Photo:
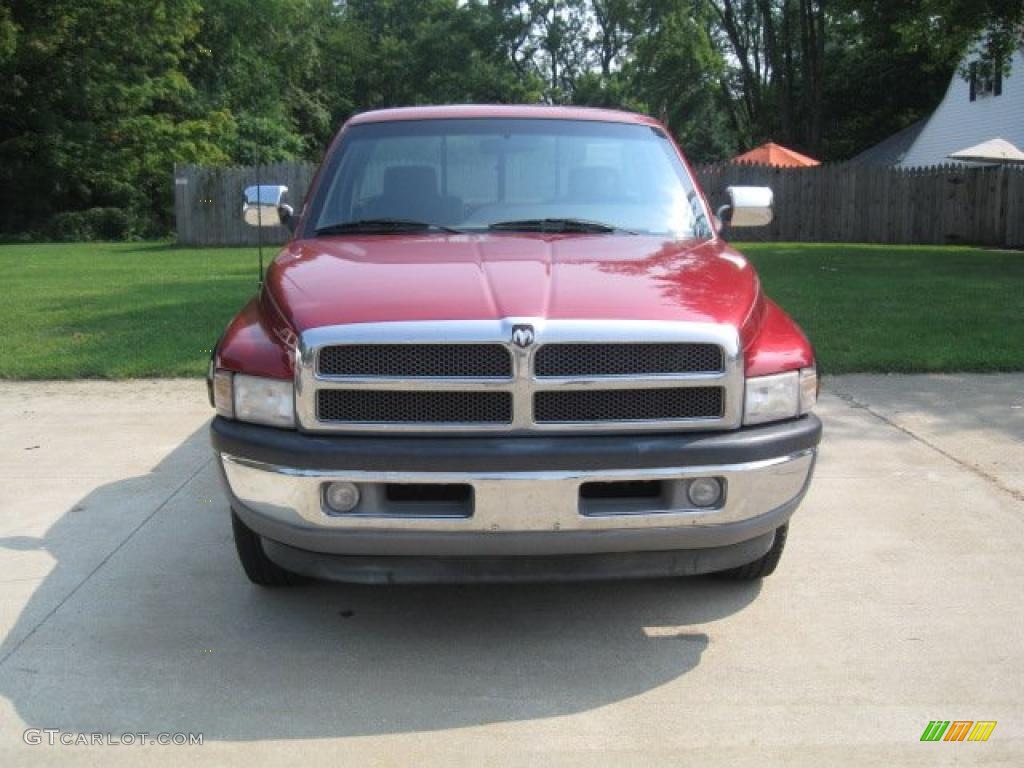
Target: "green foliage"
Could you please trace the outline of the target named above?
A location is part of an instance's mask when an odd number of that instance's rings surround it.
[[[1024,42],[1024,3],[1020,0],[905,0],[889,11],[902,48],[934,51],[939,61],[958,62],[967,48],[973,49],[986,63],[1006,69],[1011,53]]]
[[[0,65],[12,56],[14,52],[16,44],[17,29],[12,20],[10,9],[6,7],[0,7]]]
[[[159,3],[139,3],[132,0],[53,0],[47,3],[15,3],[11,16],[18,29],[16,51],[0,65],[0,232],[42,229],[55,213],[98,207],[115,207],[152,216],[167,185],[168,174],[175,158],[214,163],[224,159],[217,130],[219,116],[196,116],[189,111],[194,88],[179,70],[186,44],[194,34],[199,0],[164,0]]]
[[[46,233],[51,239],[59,241],[113,241],[125,239],[133,231],[127,211],[121,208],[105,207],[107,208],[93,208],[81,211],[69,211],[58,213],[51,218]]]
[[[725,59],[710,35],[711,22],[709,11],[703,4],[697,2],[692,8],[674,7],[659,18],[660,22],[638,32],[635,42],[636,58],[626,70],[650,112],[667,123],[692,160],[702,162],[728,158],[736,153],[738,147],[735,126],[730,124],[723,81],[727,71]]]
[[[520,78],[498,45],[501,24],[482,2],[469,2],[461,5],[454,0],[423,0],[414,4],[396,0],[350,0],[339,35],[332,41],[332,53],[345,64],[355,107],[361,109],[429,103],[502,102],[534,101],[542,97],[542,85],[533,73]]]
[[[973,45],[995,66],[1004,66],[1020,37],[1024,12],[1022,0],[600,0],[33,0],[6,0],[0,6],[0,238],[22,233],[61,237],[94,231],[93,212],[76,217],[62,214],[114,208],[123,211],[123,226],[98,228],[125,237],[164,235],[172,228],[172,171],[174,163],[239,164],[295,159],[317,160],[341,122],[359,110],[412,104],[532,102],[569,103],[643,111],[664,119],[693,160],[722,159],[768,138],[832,159],[848,156],[931,112],[964,50]]]

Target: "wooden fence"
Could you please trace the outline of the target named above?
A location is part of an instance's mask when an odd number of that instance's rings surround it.
[[[256,167],[203,167],[191,165],[175,166],[174,175],[176,230],[177,240],[180,244],[202,246],[257,245],[258,229],[244,224],[242,217],[243,188],[260,183],[264,184],[279,183],[290,187],[286,201],[299,211],[315,170],[315,165],[288,162]],[[280,244],[288,240],[289,232],[285,227],[263,228],[263,243],[268,244]]]
[[[747,165],[713,165],[696,168],[700,183],[715,207],[725,202],[725,188],[730,185],[767,185],[775,192],[775,219],[769,227],[737,231],[737,237],[769,241],[856,242],[910,244],[972,244],[1024,248],[1024,167],[971,168],[951,165],[906,170],[845,164],[829,164],[807,169],[784,169]],[[255,183],[283,183],[289,187],[289,202],[297,209],[301,206],[315,169],[311,164],[279,163],[257,169],[177,166],[174,175],[177,242],[190,245],[256,245],[257,230],[242,223],[242,189]],[[281,227],[264,231],[264,243],[284,243],[289,233]]]
[[[746,184],[770,186],[774,191],[775,219],[767,228],[744,230],[740,236],[772,241],[892,243],[897,244],[967,244],[1024,247],[1024,168],[943,166],[907,170],[846,164],[832,164],[802,169],[780,169],[762,166],[738,165],[703,166],[697,169],[699,181],[714,206],[726,202],[725,187]]]

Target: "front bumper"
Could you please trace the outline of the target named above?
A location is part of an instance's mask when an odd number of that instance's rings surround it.
[[[424,559],[459,558],[475,573],[491,573],[494,563],[482,563],[478,558],[562,558],[560,569],[578,573],[589,570],[570,558],[587,555],[600,573],[619,565],[645,576],[651,560],[663,560],[656,570],[696,574],[753,561],[770,548],[774,530],[786,522],[803,497],[812,473],[822,425],[815,416],[787,422],[720,433],[567,437],[351,437],[308,435],[214,418],[211,433],[220,471],[237,514],[266,540],[268,555],[290,569],[339,579],[362,573],[360,580],[393,580],[365,559],[387,557],[392,566],[406,565],[427,580],[445,580],[446,568]],[[322,507],[322,485],[345,480],[369,489],[391,483],[460,484],[472,488],[470,511],[461,517],[397,514],[330,515]],[[593,507],[581,502],[582,483],[652,481],[667,490],[659,498]],[[688,477],[722,477],[727,491],[723,503],[713,511],[689,508],[672,489]],[[627,553],[650,553],[645,567]],[[681,560],[681,551],[697,553]]]

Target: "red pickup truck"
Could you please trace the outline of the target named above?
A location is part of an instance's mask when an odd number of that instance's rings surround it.
[[[811,412],[819,390],[813,349],[797,325],[763,293],[754,268],[719,235],[721,228],[770,222],[770,189],[730,187],[730,202],[714,214],[666,128],[649,117],[616,111],[538,106],[455,106],[383,110],[355,116],[338,132],[298,214],[285,204],[285,186],[249,187],[242,213],[251,225],[288,225],[293,237],[269,266],[262,288],[232,321],[216,346],[209,370],[213,449],[230,503],[237,551],[248,578],[263,586],[288,585],[309,577],[362,582],[514,581],[717,573],[742,580],[772,574],[785,543],[789,520],[810,484],[822,424]]]

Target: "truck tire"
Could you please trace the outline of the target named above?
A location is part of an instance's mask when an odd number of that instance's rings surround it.
[[[774,539],[771,549],[759,559],[747,564],[716,573],[715,575],[721,578],[738,581],[755,581],[770,575],[775,571],[784,549],[788,531],[788,523],[776,529]]]
[[[257,585],[267,587],[285,587],[299,585],[306,581],[305,577],[283,569],[267,557],[263,548],[261,537],[242,522],[236,513],[232,509],[232,529],[237,552],[245,573],[251,582]]]

